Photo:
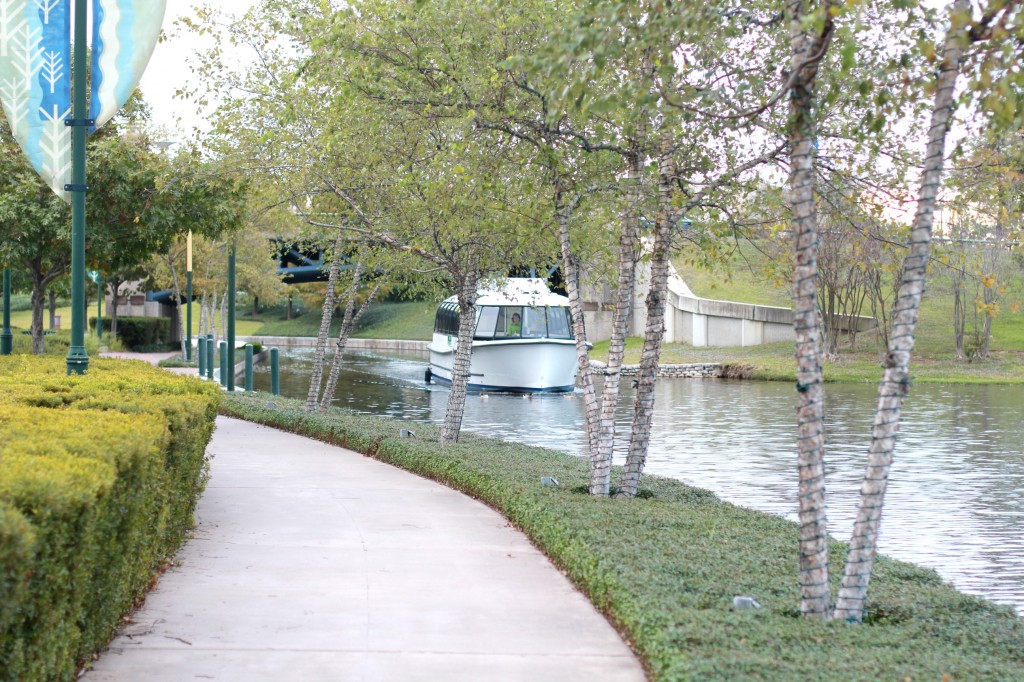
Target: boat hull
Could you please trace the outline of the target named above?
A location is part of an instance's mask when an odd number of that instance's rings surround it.
[[[578,364],[574,340],[529,339],[502,341],[474,341],[471,362],[469,388],[473,390],[523,392],[566,392],[574,390]],[[429,345],[431,377],[443,383],[451,383],[455,352],[455,341],[436,339]]]

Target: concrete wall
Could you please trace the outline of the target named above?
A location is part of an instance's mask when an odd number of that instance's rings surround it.
[[[666,342],[682,343],[698,347],[721,346],[750,346],[795,340],[793,312],[788,308],[706,299],[695,296],[670,265],[669,290],[666,314]],[[612,313],[612,293],[605,289],[585,288],[585,317],[588,342],[606,341],[610,336]],[[646,323],[645,297],[649,288],[649,266],[640,265],[637,275],[638,287],[633,303],[628,334],[632,336],[643,336]],[[877,324],[873,318],[861,317],[856,321],[859,330],[871,329]]]
[[[145,300],[145,295],[133,295],[127,296],[121,295],[118,299],[117,314],[118,318],[129,317],[165,317],[170,319],[170,335],[169,342],[179,343],[181,339],[181,325],[178,320],[178,308],[173,305]],[[105,299],[103,313],[104,319],[110,319],[113,308],[112,303],[112,297],[108,295]],[[95,307],[90,312],[90,317],[95,316]]]

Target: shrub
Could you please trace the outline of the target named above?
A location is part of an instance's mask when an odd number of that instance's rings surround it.
[[[167,349],[170,343],[170,319],[161,317],[127,317],[118,317],[117,324],[117,336],[128,350],[140,352],[147,352]],[[110,332],[112,322],[111,318],[103,317],[104,333]],[[96,329],[96,317],[90,317],[90,327]]]
[[[123,615],[141,595],[166,557],[183,542],[205,480],[205,448],[211,433],[219,395],[216,388],[198,381],[161,372],[142,363],[94,359],[86,376],[66,376],[63,358],[0,357],[0,680],[72,680],[80,664],[106,643]]]

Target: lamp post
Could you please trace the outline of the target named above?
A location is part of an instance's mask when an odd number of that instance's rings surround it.
[[[85,215],[86,183],[86,133],[92,121],[87,119],[87,25],[86,20],[87,0],[75,0],[74,42],[73,49],[73,118],[66,121],[66,125],[73,127],[72,142],[72,183],[64,187],[72,196],[72,317],[71,341],[66,360],[67,374],[83,374],[88,370],[89,360],[84,341],[85,294],[84,275],[86,219]]]
[[[3,326],[0,332],[0,355],[11,355],[13,348],[13,336],[10,324],[10,306],[11,284],[11,273],[8,268],[4,268],[3,275]]]
[[[190,363],[192,359],[191,332],[192,324],[193,275],[192,258],[192,233],[190,229],[187,236],[186,271],[186,331],[185,360]]]

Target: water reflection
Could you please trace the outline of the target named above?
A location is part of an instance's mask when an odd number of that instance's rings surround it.
[[[933,567],[961,589],[1024,609],[1024,396],[1018,387],[935,385],[916,385],[907,403],[888,494],[880,545],[882,553]],[[677,380],[659,382],[655,423],[647,471],[713,490],[723,499],[796,520],[796,482],[792,386],[783,383]],[[448,389],[423,383],[424,357],[351,353],[340,377],[337,404],[356,411],[441,423],[446,405]],[[463,427],[477,433],[578,454],[582,444],[582,405],[579,399],[553,395],[522,396],[493,394],[469,397]],[[859,484],[862,476],[875,397],[874,385],[835,385],[827,388],[829,419],[827,427],[829,519],[833,535],[847,540],[852,527]],[[282,358],[282,393],[305,398],[312,353],[294,350]],[[622,439],[631,420],[632,391],[626,388],[619,411]],[[263,367],[256,377],[256,389],[269,391],[269,376]]]

